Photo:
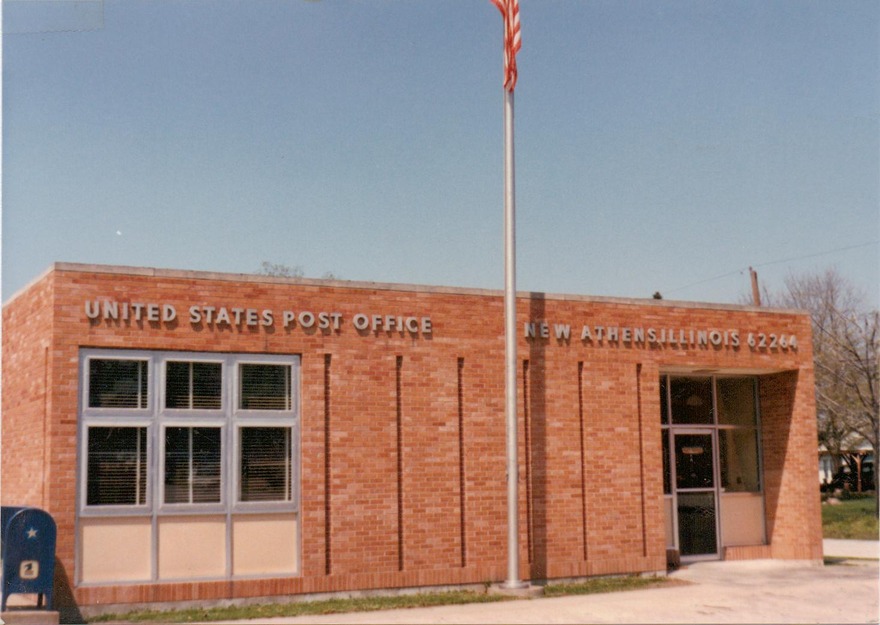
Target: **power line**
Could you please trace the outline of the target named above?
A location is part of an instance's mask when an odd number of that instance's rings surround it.
[[[880,240],[875,240],[867,242],[800,256],[769,261],[751,266],[754,268],[764,267],[772,265],[803,260],[869,246],[879,244]],[[705,279],[683,286],[667,290],[668,293],[679,291],[730,276],[744,273],[750,267],[745,267]]]
[[[865,247],[878,244],[879,240],[872,241],[836,249],[795,257],[767,262],[755,265],[752,267],[760,267],[806,259],[849,250]]]

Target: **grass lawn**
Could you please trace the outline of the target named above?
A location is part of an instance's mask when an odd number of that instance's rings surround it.
[[[517,600],[523,600],[512,596],[470,591],[445,592],[392,596],[380,596],[344,599],[334,599],[293,603],[241,606],[207,609],[196,608],[187,610],[134,612],[125,614],[109,614],[88,619],[89,624],[107,621],[131,623],[147,622],[160,623],[175,623],[221,621],[244,619],[264,619],[273,617],[327,614],[447,605]],[[677,583],[665,577],[622,576],[614,578],[595,578],[572,584],[552,584],[545,587],[544,596],[550,597],[568,595],[626,591]]]
[[[220,608],[195,608],[182,610],[160,611],[145,611],[122,614],[110,614],[89,618],[88,623],[111,621],[132,623],[147,622],[179,623],[251,619],[265,619],[273,617],[315,615],[407,608],[502,601],[510,598],[504,596],[484,594],[471,591],[454,591],[450,592],[393,596],[381,596],[345,599],[334,599],[289,603],[235,606]]]
[[[657,577],[624,576],[620,577],[596,578],[577,583],[555,584],[549,584],[544,588],[544,597],[555,597],[569,595],[580,595],[615,592],[641,589],[661,585],[669,585],[677,582],[664,577]]]
[[[823,538],[874,540],[880,539],[880,529],[878,529],[878,520],[875,514],[875,497],[865,497],[867,498],[844,500],[838,505],[822,504]]]

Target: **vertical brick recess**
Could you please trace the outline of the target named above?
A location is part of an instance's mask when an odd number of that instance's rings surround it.
[[[588,551],[587,547],[588,543],[586,495],[586,445],[584,423],[583,386],[584,365],[583,361],[579,361],[577,371],[577,389],[578,423],[579,427],[578,436],[580,451],[580,486],[581,508],[581,530],[583,559],[585,562],[588,558]]]
[[[465,503],[466,499],[466,480],[464,456],[464,442],[465,438],[464,421],[464,389],[463,385],[464,363],[464,358],[457,358],[457,403],[458,425],[458,459],[459,481],[459,533],[461,560],[461,567],[467,567],[467,542],[466,538],[467,512]]]
[[[526,535],[528,559],[529,564],[534,561],[535,524],[534,513],[532,506],[534,499],[534,492],[532,453],[534,447],[532,439],[533,434],[530,413],[531,407],[529,382],[530,380],[529,361],[525,359],[522,363],[522,379],[521,383],[522,407],[524,426],[525,463],[524,469],[525,487],[525,497]]]
[[[58,264],[3,307],[2,504],[37,506],[50,511],[58,525],[58,561],[80,606],[235,598],[483,582],[506,579],[506,527],[503,295],[493,291],[317,281],[163,270]],[[822,559],[814,391],[809,317],[799,312],[663,301],[522,294],[518,306],[521,577],[530,579],[662,571],[666,564],[659,387],[661,373],[707,370],[758,375],[768,544],[726,548],[725,558]],[[300,574],[279,577],[76,586],[79,350],[87,348],[301,355]],[[167,303],[178,312],[173,322],[87,319],[85,302]],[[273,312],[272,324],[212,326],[190,322],[190,306],[220,306]],[[284,326],[282,311],[337,313],[340,328]],[[751,348],[745,339],[750,332],[796,335],[798,348]],[[633,340],[626,328],[676,334],[676,341]],[[717,344],[680,340],[679,331],[717,331]],[[355,315],[380,316],[382,327],[357,330]],[[418,331],[398,326],[414,318]],[[535,324],[535,336],[525,337],[529,323]],[[422,317],[430,317],[430,332],[422,327]],[[613,327],[618,336],[597,335]],[[592,337],[581,339],[584,325]]]
[[[404,552],[405,548],[404,523],[404,497],[403,486],[404,474],[402,416],[402,406],[401,373],[403,362],[402,356],[397,356],[395,372],[396,388],[395,392],[396,400],[396,424],[397,446],[396,452],[397,466],[397,511],[398,521],[397,526],[398,538],[398,570],[403,571],[405,558]]]
[[[635,368],[636,392],[636,400],[638,419],[638,426],[639,440],[638,444],[640,477],[640,492],[646,492],[645,483],[644,434],[642,405],[641,378],[642,365],[638,363]],[[643,556],[647,556],[647,532],[646,509],[646,502],[644,496],[641,499],[641,526],[642,536]]]
[[[330,492],[330,480],[332,461],[330,444],[331,420],[331,403],[330,370],[332,358],[331,354],[324,354],[324,466],[325,536],[325,574],[330,575],[332,571],[332,535],[331,531],[332,515]]]

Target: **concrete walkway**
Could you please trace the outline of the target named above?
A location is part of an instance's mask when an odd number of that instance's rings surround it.
[[[823,549],[825,557],[842,558],[875,559],[880,559],[880,541],[855,540],[823,539]]]
[[[504,623],[517,624],[540,623],[658,623],[879,623],[880,618],[880,564],[876,560],[880,543],[872,541],[833,541],[827,548],[829,557],[842,559],[840,563],[823,566],[809,563],[768,560],[733,562],[703,562],[684,567],[670,576],[681,583],[652,589],[605,594],[513,601],[498,603],[300,617],[268,619],[260,622],[279,624],[310,623]]]

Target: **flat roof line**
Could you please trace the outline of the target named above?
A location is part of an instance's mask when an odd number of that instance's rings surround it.
[[[332,279],[281,277],[247,273],[231,273],[189,270],[63,262],[56,262],[11,297],[6,303],[11,302],[27,289],[53,272],[99,273],[105,274],[218,281],[260,283],[339,288],[353,290],[380,290],[419,293],[463,295],[490,297],[502,297],[502,289],[486,289],[463,287],[436,286],[395,283],[355,281]],[[550,293],[534,291],[518,291],[517,296],[523,298],[613,304],[647,306],[746,311],[765,313],[792,313],[805,314],[803,310],[784,309],[741,305],[646,298],[631,298]]]

